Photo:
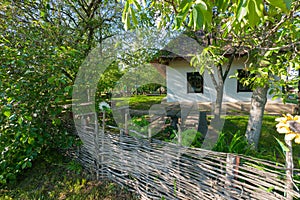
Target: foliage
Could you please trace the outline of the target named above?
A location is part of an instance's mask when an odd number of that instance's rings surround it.
[[[31,167],[34,160],[44,151],[55,148],[67,148],[76,144],[77,139],[73,134],[74,129],[70,110],[72,87],[77,71],[89,50],[111,35],[112,31],[123,30],[112,28],[122,18],[117,18],[117,11],[119,7],[107,1],[100,2],[92,1],[86,5],[81,2],[59,1],[19,1],[15,2],[3,0],[0,4],[0,55],[0,97],[0,184],[5,184],[16,181],[17,176],[27,168]],[[106,10],[113,10],[107,14]]]
[[[103,93],[106,93],[111,92],[112,89],[117,85],[117,81],[122,77],[123,73],[119,68],[118,64],[115,62],[111,64],[101,76],[99,80],[97,89],[96,94],[97,99],[101,99]]]
[[[249,154],[250,150],[249,146],[248,148],[248,143],[244,135],[239,131],[238,131],[235,133],[227,132],[229,133],[224,132],[220,133],[219,137],[217,142],[213,148],[214,151],[226,152],[231,153],[243,154],[245,155]]]
[[[148,83],[150,84],[143,85],[138,88],[141,92],[141,93],[154,94],[159,95],[162,93],[158,91],[160,89],[158,88],[164,87],[159,84],[155,83]]]
[[[138,126],[143,127],[149,125],[149,121],[144,117],[146,116],[143,116],[139,117],[134,117],[132,118],[132,122]]]
[[[145,118],[148,116],[144,116],[144,115],[140,117],[132,117],[131,122],[129,128],[130,130],[134,130],[140,133],[147,134],[148,132],[148,125],[151,123]],[[134,136],[135,134],[133,133],[132,135]]]
[[[269,115],[265,115],[263,119],[262,130],[258,147],[257,151],[248,151],[248,155],[277,162],[284,163],[285,161],[285,157],[280,146],[275,138],[273,137],[276,132],[276,123],[275,119],[279,116]],[[249,116],[226,116],[224,127],[222,131],[222,134],[226,135],[230,138],[232,130],[239,130],[239,133],[235,133],[239,136],[242,136],[242,133],[246,130],[247,123]],[[293,152],[295,160],[295,167],[299,168],[300,164],[296,162],[300,154],[300,149],[299,145],[293,144]],[[280,134],[275,135],[279,140],[284,140],[284,135]],[[230,144],[230,140],[228,139],[228,140]]]
[[[136,17],[141,11],[146,12],[143,10],[153,10],[159,13],[160,17],[159,21],[156,24],[159,28],[164,27],[174,19],[173,29],[179,29],[185,26],[190,27],[195,30],[210,30],[212,27],[212,23],[219,11],[222,15],[222,17],[227,19],[227,29],[240,32],[249,28],[256,28],[266,14],[264,9],[266,5],[270,11],[271,16],[275,14],[275,8],[282,13],[288,13],[292,6],[293,1],[291,0],[286,1],[280,0],[271,0],[264,3],[263,1],[246,0],[240,1],[234,0],[229,3],[225,0],[213,1],[192,1],[186,0],[164,1],[151,1],[147,3],[144,1],[130,0],[125,0],[125,5],[123,11],[122,20],[125,25],[125,28],[129,29],[133,26],[137,26],[139,22]],[[147,16],[143,16],[142,20],[145,21]]]
[[[263,119],[262,132],[258,148],[255,152],[247,147],[247,142],[245,139],[244,132],[246,128],[248,119],[250,117],[243,115],[227,115],[225,118],[225,122],[222,131],[219,135],[219,138],[213,149],[213,150],[217,151],[244,154],[264,159],[270,160],[276,162],[284,163],[285,157],[277,141],[274,137],[274,133],[276,133],[276,125],[275,118],[278,116],[269,115],[265,115]],[[168,142],[177,141],[177,133],[172,126],[166,126],[161,132],[154,136],[157,139],[163,140]],[[300,145],[293,144],[293,149],[295,164],[295,168],[300,166],[297,160],[300,154]],[[195,140],[194,141],[191,146],[197,148],[201,148],[202,140],[200,133],[197,133],[197,135],[193,134]],[[285,136],[281,135],[275,135],[279,140],[283,140]],[[237,130],[234,134],[232,130]]]
[[[159,133],[154,136],[154,138],[158,139],[163,141],[170,142],[176,137],[176,129],[172,126],[170,124],[170,120],[166,120],[166,124],[167,124]]]
[[[11,35],[8,28],[3,26],[1,28],[5,34],[1,35],[0,40],[2,44],[0,51],[2,55],[0,72],[1,80],[1,99],[0,103],[1,111],[0,119],[1,123],[0,148],[1,155],[0,176],[0,182],[4,183],[8,180],[14,180],[19,172],[32,165],[32,161],[40,154],[43,149],[50,147],[67,147],[72,144],[71,132],[65,129],[64,125],[70,121],[62,116],[68,116],[68,110],[63,108],[63,105],[69,103],[72,82],[62,71],[60,65],[64,60],[66,68],[71,67],[78,62],[76,58],[81,56],[75,49],[71,48],[54,47],[50,40],[38,45],[38,41],[44,40],[46,32],[42,29],[41,24],[32,24],[27,27],[23,25],[17,29],[16,35]],[[10,29],[15,30],[15,27],[10,26]],[[34,37],[35,43],[30,39]]]
[[[201,133],[194,129],[188,129],[180,133],[181,140],[181,144],[182,146],[193,147],[200,147],[201,143],[202,135]]]

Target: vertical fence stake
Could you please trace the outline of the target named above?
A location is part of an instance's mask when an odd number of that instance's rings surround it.
[[[224,192],[227,197],[230,198],[231,196],[231,191],[230,191],[233,185],[232,181],[234,178],[234,174],[235,174],[234,170],[236,162],[236,156],[229,153],[227,153],[226,164],[226,175],[225,184],[225,188]]]
[[[124,130],[126,135],[128,135],[128,114],[126,110],[125,113],[125,125],[124,129],[126,130]]]
[[[104,151],[104,142],[105,126],[106,114],[105,110],[103,110],[102,125],[101,140],[101,165],[102,163],[101,169],[101,173],[103,179],[104,176],[104,153],[103,155]]]
[[[148,139],[150,143],[152,139],[152,131],[150,125],[148,128]]]
[[[181,145],[182,143],[182,139],[181,128],[179,124],[177,124],[178,133],[177,131],[178,137],[178,144]]]
[[[98,114],[94,113],[94,132],[95,136],[94,140],[96,159],[96,177],[98,181],[99,179],[99,175],[100,163],[99,152],[100,154],[99,149],[100,148],[99,141],[99,133],[98,126],[97,115]]]
[[[152,141],[152,131],[150,125],[148,127],[148,136],[149,146],[151,149],[151,144],[150,144]],[[146,175],[146,181],[147,179],[146,183],[146,187],[145,188],[147,193],[149,190],[149,180],[148,182],[149,178],[149,170]],[[151,159],[149,155],[149,153],[145,155],[147,155],[147,162],[150,163],[151,163],[150,159]]]
[[[289,151],[286,152],[286,199],[289,200],[293,200],[293,196],[289,192],[293,190],[293,165],[292,148],[292,141],[290,140],[285,140],[285,144],[286,143],[289,150]]]
[[[101,118],[103,118],[102,123],[102,129],[104,133],[105,130],[105,123],[106,113],[104,109],[103,113],[103,117]]]
[[[176,124],[178,130],[177,135],[178,133],[178,145],[181,146],[182,144],[182,133],[181,128],[179,124]],[[179,147],[178,158],[178,173],[180,173],[180,166],[181,150],[180,152],[181,147]],[[178,197],[178,193],[179,193],[181,188],[180,181],[178,180],[176,180],[176,187],[175,189],[179,192],[177,193],[176,194]]]

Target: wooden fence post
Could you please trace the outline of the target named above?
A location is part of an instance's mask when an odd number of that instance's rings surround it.
[[[181,145],[182,143],[182,135],[181,128],[179,124],[176,124],[177,128],[178,132],[177,130],[178,138],[178,144]]]
[[[293,190],[293,164],[292,147],[292,141],[290,140],[285,140],[285,142],[289,150],[289,151],[286,152],[286,199],[289,200],[293,200],[293,196],[289,192]]]
[[[234,177],[235,172],[234,172],[236,161],[236,156],[232,154],[228,153],[227,152],[226,165],[226,175],[225,184],[225,188],[224,192],[226,196],[230,199],[231,195],[231,190],[233,186],[232,179],[233,181]]]
[[[105,130],[105,123],[106,113],[104,109],[103,113],[102,122],[102,129],[104,133]]]
[[[99,139],[99,132],[98,128],[97,113],[94,113],[94,138],[95,136],[94,140],[96,161],[96,177],[98,181],[99,179],[99,174],[100,164],[101,158],[100,160],[100,155],[99,155],[100,153],[99,148],[100,150]]]
[[[178,138],[178,145],[181,146],[182,144],[182,132],[181,128],[179,124],[175,124],[177,125],[178,132],[177,130]],[[181,188],[181,186],[180,181],[175,179],[176,180],[175,184],[177,185],[174,186],[174,190],[176,190],[179,192],[174,194],[176,195],[175,196],[177,195],[178,197],[178,193],[180,192]],[[177,157],[178,161],[178,173],[180,174],[181,171],[180,166],[181,150],[180,151],[181,147],[179,147],[178,158]]]
[[[126,110],[125,113],[125,125],[124,129],[125,135],[128,135],[129,134],[128,129],[128,114]]]
[[[149,124],[148,131],[148,139],[150,143],[152,140],[152,131],[150,126]]]
[[[104,163],[103,165],[104,161],[104,140],[105,134],[104,136],[105,132],[105,126],[106,114],[105,110],[103,110],[102,123],[101,141],[101,161],[100,159],[101,163],[101,174],[103,179],[104,175]]]

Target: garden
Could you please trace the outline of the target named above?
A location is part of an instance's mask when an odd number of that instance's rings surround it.
[[[216,1],[196,0],[149,1],[125,0],[110,1],[30,0],[20,1],[2,0],[0,6],[0,199],[134,199],[154,197],[164,199],[157,191],[163,189],[174,199],[184,199],[184,195],[190,195],[180,185],[187,184],[186,190],[196,195],[202,193],[230,197],[224,188],[240,192],[232,183],[239,180],[241,184],[250,182],[247,194],[251,196],[255,183],[247,179],[251,174],[248,169],[258,172],[266,164],[275,165],[270,177],[276,179],[259,180],[260,186],[257,191],[283,196],[290,200],[299,195],[300,168],[299,99],[299,24],[300,2],[295,0],[268,0]],[[212,128],[220,121],[224,122],[222,129],[216,132],[218,137],[211,149],[211,157],[204,159],[200,155],[206,150],[201,148],[205,141],[203,132],[193,129],[181,129],[184,125],[181,118],[164,112],[167,94],[172,91],[177,94],[183,93],[183,97],[194,95],[202,98],[215,93],[214,112],[202,112],[202,118],[195,121]],[[223,116],[221,108],[228,83],[239,84],[235,93],[248,92],[249,110],[240,112],[232,110]],[[266,103],[278,99],[285,106],[292,102],[295,107],[293,115],[283,115],[280,107],[277,114],[265,114]],[[154,152],[165,155],[168,159],[156,156],[159,162],[149,157]],[[195,187],[202,179],[201,172],[206,175],[203,187]],[[132,152],[144,163],[124,158],[130,158]],[[287,184],[291,193],[275,188]],[[207,77],[211,80],[210,91],[205,90]],[[86,143],[80,133],[85,133],[92,142]],[[153,120],[157,120],[157,132],[151,129]],[[109,174],[110,178],[100,178],[100,171]],[[182,62],[190,68],[188,72],[182,70]],[[109,149],[100,146],[100,137]],[[213,171],[201,171],[207,168],[211,163]],[[273,185],[267,180],[281,180]],[[120,121],[117,115],[119,111],[114,113],[115,108],[120,110]],[[209,182],[218,189],[205,185]],[[244,166],[237,164],[241,158]],[[180,175],[186,169],[187,176]],[[119,165],[122,157],[126,162]],[[144,182],[150,180],[154,185]],[[79,157],[81,152],[86,158]],[[262,170],[270,172],[268,167]],[[169,167],[164,168],[165,161]],[[165,154],[169,149],[171,153]]]

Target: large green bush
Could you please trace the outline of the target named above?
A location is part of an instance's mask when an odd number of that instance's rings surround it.
[[[77,50],[70,47],[59,46],[55,46],[54,41],[45,39],[49,33],[42,28],[40,24],[23,25],[19,24],[18,31],[13,31],[13,23],[7,26],[4,24],[0,25],[1,30],[3,34],[0,37],[0,52],[1,56],[0,61],[0,107],[1,111],[0,116],[0,183],[5,184],[16,179],[16,175],[26,168],[30,167],[33,160],[44,151],[48,149],[60,147],[67,147],[73,144],[73,137],[69,128],[68,131],[66,124],[69,120],[70,113],[65,105],[70,104],[69,100],[71,96],[72,85],[72,81],[66,72],[71,69],[75,70],[78,65],[80,56]]]

